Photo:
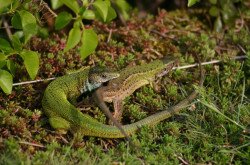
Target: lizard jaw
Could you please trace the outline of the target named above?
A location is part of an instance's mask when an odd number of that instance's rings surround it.
[[[81,92],[82,95],[84,92],[91,91],[101,86],[103,84],[101,83],[90,83],[88,79],[85,81],[85,86],[82,88],[80,92]]]

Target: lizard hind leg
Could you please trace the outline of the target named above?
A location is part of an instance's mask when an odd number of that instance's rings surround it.
[[[64,119],[60,117],[51,117],[50,119],[49,117],[49,122],[50,124],[56,131],[57,132],[61,134],[66,134],[67,132],[70,128],[70,123]]]

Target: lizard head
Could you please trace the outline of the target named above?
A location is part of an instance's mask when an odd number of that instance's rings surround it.
[[[98,87],[102,84],[112,79],[119,77],[120,75],[119,73],[115,71],[111,71],[103,67],[97,66],[92,68],[91,68],[89,72],[88,80],[91,85]]]

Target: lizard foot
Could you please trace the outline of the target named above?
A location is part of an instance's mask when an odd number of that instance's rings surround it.
[[[122,111],[115,111],[113,115],[113,116],[116,120],[117,122],[121,123],[122,117]],[[110,125],[114,125],[113,121],[110,119],[109,122]]]
[[[49,122],[50,124],[56,131],[57,132],[60,134],[66,134],[67,132],[70,128],[70,123],[64,119],[60,117],[51,117],[53,118],[49,118]]]

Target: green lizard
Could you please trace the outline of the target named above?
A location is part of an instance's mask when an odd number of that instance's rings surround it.
[[[95,98],[97,93],[102,100],[106,102],[113,102],[114,112],[114,113],[113,117],[118,120],[119,121],[121,120],[122,110],[123,100],[130,95],[137,89],[145,85],[150,84],[158,77],[162,76],[166,74],[176,65],[177,61],[172,58],[174,57],[169,57],[163,60],[156,60],[150,63],[142,65],[140,65],[132,67],[128,67],[120,71],[120,77],[116,79],[111,79],[113,80],[109,81],[107,86],[103,86],[99,88],[96,92],[94,96]],[[109,115],[106,113],[110,113],[104,110],[103,108],[103,110],[107,116],[108,115],[110,118],[110,114]],[[115,120],[112,117],[111,121]]]
[[[79,129],[76,127],[81,127],[82,123],[86,122],[82,116],[82,115],[75,106],[77,98],[82,94],[88,91],[91,91],[97,88],[103,83],[115,78],[119,77],[119,73],[115,72],[111,72],[107,71],[100,67],[95,67],[91,68],[87,67],[83,69],[73,73],[58,78],[49,84],[44,93],[43,99],[42,100],[42,104],[45,114],[49,117],[49,121],[52,127],[61,133],[65,133],[69,130],[73,131]]]
[[[72,104],[77,96],[86,91],[94,88],[99,86],[101,82],[95,84],[91,81],[87,81],[93,78],[88,78],[90,70],[92,69],[88,69],[80,75],[76,74],[77,75],[71,74],[69,78],[68,76],[59,78],[50,84],[47,88],[43,97],[42,104],[46,114],[49,118],[51,126],[56,129],[65,131],[69,130],[73,133],[77,133],[86,136],[94,136],[108,138],[124,138],[125,136],[117,127],[103,124],[99,122],[93,118],[85,114],[83,114]],[[137,122],[130,124],[122,126],[122,129],[129,135],[135,133],[140,127],[148,125],[153,125],[169,117],[174,113],[187,106],[187,104],[191,101],[196,97],[197,93],[195,90],[191,95],[176,105],[168,109],[161,112],[155,114]],[[98,97],[100,105],[105,104],[102,98]],[[201,74],[200,86],[203,82],[203,74]],[[152,68],[157,68],[158,65],[156,65]],[[118,73],[117,75],[110,78],[118,77]],[[106,75],[105,81],[108,81]],[[103,75],[101,71],[99,74]],[[144,71],[141,72],[144,73]]]

